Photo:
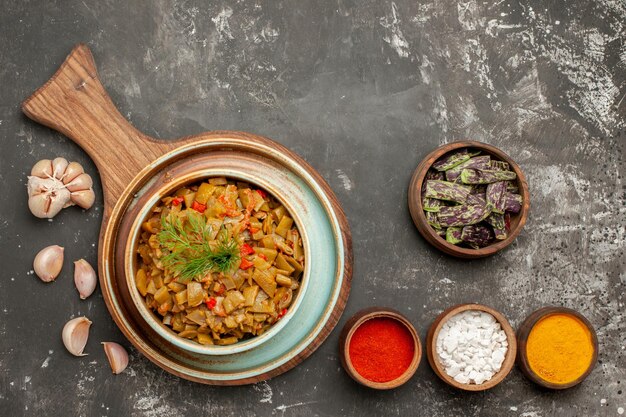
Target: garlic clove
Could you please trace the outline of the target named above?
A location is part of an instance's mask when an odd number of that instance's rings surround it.
[[[103,347],[106,355],[109,361],[113,374],[118,374],[122,372],[127,366],[129,361],[128,353],[122,346],[117,343],[113,342],[102,342]]]
[[[49,218],[53,217],[64,208],[71,197],[71,193],[66,189],[59,189],[54,193],[49,195],[50,203],[47,216]]]
[[[36,194],[40,194],[45,192],[54,182],[54,181],[48,178],[41,178],[37,176],[28,176],[27,191],[29,195]]]
[[[89,334],[89,329],[92,323],[90,320],[85,317],[78,317],[67,322],[64,327],[62,333],[62,339],[65,346],[68,351],[75,356],[86,356],[83,352],[87,342]]]
[[[41,280],[45,282],[50,282],[56,279],[60,273],[62,268],[64,256],[64,248],[57,245],[52,245],[41,250],[36,256],[33,263],[34,271]]]
[[[85,173],[84,172],[82,165],[76,162],[70,162],[66,169],[62,180],[64,184],[67,184],[73,180],[81,174]]]
[[[92,266],[86,261],[83,259],[74,262],[75,267],[74,278],[75,285],[80,295],[80,299],[85,299],[93,293],[96,287],[97,281],[97,275]]]
[[[88,174],[84,173],[79,175],[74,179],[70,182],[65,185],[70,192],[82,190],[86,190],[91,188],[93,184],[91,177]]]
[[[84,190],[76,191],[71,193],[71,201],[77,205],[84,209],[88,209],[94,204],[95,200],[95,192],[91,189]]]
[[[38,161],[32,168],[31,171],[31,176],[34,176],[42,178],[47,178],[52,176],[53,172],[52,161],[48,159]]]
[[[43,194],[38,194],[30,197],[28,203],[29,208],[33,215],[39,218],[50,218],[59,213],[57,212],[50,212],[49,208],[50,206],[50,199]]]
[[[61,180],[67,168],[69,163],[66,159],[61,157],[56,157],[52,162],[53,174],[52,176],[59,180]]]
[[[28,176],[27,190],[29,197],[29,207],[31,211],[36,217],[43,218],[52,218],[61,210],[70,199],[70,193],[60,181],[52,177],[43,179],[36,176]]]

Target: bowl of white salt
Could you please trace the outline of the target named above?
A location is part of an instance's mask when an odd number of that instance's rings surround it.
[[[510,372],[515,362],[517,347],[515,332],[505,317],[497,311],[487,306],[476,304],[461,304],[449,308],[440,314],[430,327],[426,343],[428,360],[434,372],[444,381],[454,387],[468,391],[481,391],[489,389],[501,382]]]

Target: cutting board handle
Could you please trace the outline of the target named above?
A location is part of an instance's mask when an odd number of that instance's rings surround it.
[[[138,131],[122,116],[113,103],[99,80],[93,57],[88,47],[83,44],[77,44],[51,79],[22,103],[22,110],[27,116],[66,135],[86,151],[94,161],[100,173],[104,191],[105,203],[111,209],[124,189],[137,174],[141,170],[173,147],[173,143],[156,140]]]

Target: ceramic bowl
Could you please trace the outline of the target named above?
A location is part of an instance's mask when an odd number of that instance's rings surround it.
[[[422,347],[416,330],[408,319],[398,312],[392,309],[381,307],[372,307],[360,311],[350,318],[344,326],[340,335],[339,345],[340,359],[343,367],[350,377],[360,384],[374,389],[385,390],[396,388],[407,382],[415,373],[419,365],[422,354]],[[351,361],[349,353],[349,348],[352,337],[355,331],[364,323],[369,320],[375,318],[390,318],[399,322],[409,331],[413,338],[414,346],[414,356],[409,366],[401,376],[391,381],[385,382],[376,382],[368,380],[359,374],[355,369]]]
[[[474,141],[463,141],[442,145],[426,156],[419,164],[412,177],[408,191],[408,200],[409,208],[413,221],[421,235],[432,245],[450,255],[468,259],[485,257],[494,254],[508,246],[514,241],[521,231],[525,224],[529,213],[530,203],[528,184],[522,171],[515,161],[500,149],[485,143]],[[494,159],[507,162],[517,176],[516,181],[523,200],[522,207],[519,213],[510,215],[510,230],[507,238],[500,241],[494,241],[488,246],[477,249],[463,247],[449,243],[443,237],[439,236],[428,223],[423,209],[422,198],[422,187],[426,174],[434,162],[449,153],[464,148],[472,150],[480,150],[481,154],[490,155]]]
[[[253,349],[264,343],[281,331],[296,313],[309,284],[310,266],[310,255],[307,230],[302,227],[302,221],[292,202],[293,198],[285,194],[284,190],[272,183],[272,175],[268,174],[265,181],[242,172],[226,172],[217,170],[210,173],[205,171],[198,176],[192,175],[174,178],[161,186],[140,210],[132,226],[129,234],[125,259],[127,283],[133,302],[143,318],[161,337],[173,344],[188,351],[206,355],[229,355]],[[135,275],[138,268],[137,263],[138,256],[136,251],[141,233],[141,224],[151,217],[153,208],[161,198],[170,195],[179,188],[223,175],[232,180],[246,182],[267,191],[288,209],[290,215],[301,234],[305,256],[305,265],[300,281],[300,288],[294,293],[294,298],[285,315],[267,331],[261,335],[242,340],[234,344],[221,346],[215,345],[203,345],[179,336],[170,328],[162,323],[161,318],[146,306],[144,297],[138,291],[135,284]]]
[[[581,383],[591,372],[596,365],[598,353],[598,341],[596,333],[591,323],[581,314],[574,310],[563,307],[544,307],[537,310],[527,317],[518,330],[518,342],[519,346],[517,359],[518,365],[527,378],[535,383],[545,388],[558,390],[570,388]],[[533,371],[529,364],[526,350],[528,337],[532,329],[539,320],[554,314],[566,314],[574,317],[586,326],[590,333],[594,350],[593,356],[590,364],[586,371],[578,378],[568,383],[562,384],[558,384],[547,381],[542,378]]]
[[[461,304],[449,308],[440,314],[433,323],[429,330],[426,343],[428,360],[434,372],[446,383],[456,388],[467,391],[483,391],[492,388],[504,380],[513,367],[516,357],[517,345],[515,333],[513,329],[505,317],[499,312],[487,306],[479,304]],[[476,310],[485,312],[490,314],[499,322],[507,337],[508,349],[500,370],[488,381],[481,384],[469,384],[459,383],[447,374],[440,361],[436,349],[436,342],[443,324],[452,317],[460,313],[469,310]]]

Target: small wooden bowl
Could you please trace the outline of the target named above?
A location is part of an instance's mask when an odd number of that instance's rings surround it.
[[[419,365],[422,354],[422,349],[420,340],[416,330],[407,318],[398,312],[392,309],[381,307],[371,307],[360,311],[350,318],[344,326],[340,335],[339,343],[340,359],[343,367],[350,377],[362,385],[375,389],[382,390],[392,389],[400,386],[407,382],[415,373]],[[412,335],[414,343],[414,356],[412,361],[407,369],[401,376],[394,380],[386,382],[377,382],[371,381],[361,376],[353,366],[349,354],[349,347],[351,339],[357,328],[367,321],[376,318],[388,318],[395,319],[406,327]]]
[[[519,234],[527,220],[530,204],[528,185],[524,175],[519,166],[509,156],[499,149],[491,145],[475,141],[463,141],[450,143],[437,148],[422,160],[413,174],[408,191],[408,199],[409,209],[414,223],[424,238],[435,247],[452,256],[471,259],[489,256],[503,249],[512,243]],[[466,248],[451,244],[437,234],[427,222],[422,203],[422,185],[427,172],[434,162],[446,154],[462,148],[476,149],[497,159],[508,163],[517,176],[516,180],[519,188],[519,192],[523,199],[522,207],[519,213],[510,215],[510,223],[511,229],[507,238],[500,241],[496,241],[485,247],[477,249]]]
[[[523,322],[518,331],[518,338],[519,346],[517,362],[523,373],[533,382],[545,388],[558,390],[570,388],[582,382],[591,372],[596,365],[598,352],[598,342],[596,333],[592,325],[586,318],[576,311],[565,307],[543,307],[534,312]],[[539,376],[531,369],[529,364],[526,350],[528,337],[532,329],[538,321],[552,314],[564,314],[573,316],[582,322],[588,329],[591,335],[594,350],[591,362],[588,369],[577,379],[566,384],[558,384],[546,381]]]
[[[512,327],[504,316],[497,311],[489,307],[478,304],[460,304],[449,308],[440,314],[433,323],[428,332],[426,344],[428,360],[434,372],[444,381],[453,387],[467,391],[483,391],[492,388],[501,382],[509,373],[513,367],[516,356],[517,346],[515,333]],[[436,341],[443,324],[452,317],[467,310],[476,310],[485,312],[491,314],[499,322],[507,337],[508,345],[508,349],[500,370],[489,380],[480,385],[474,384],[463,384],[456,381],[446,373],[437,356],[436,349]]]

